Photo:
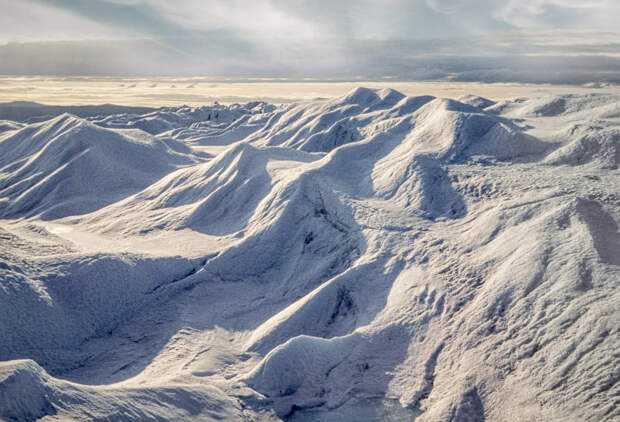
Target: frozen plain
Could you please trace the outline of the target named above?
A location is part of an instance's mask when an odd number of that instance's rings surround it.
[[[554,95],[495,102],[471,95],[454,100],[426,96],[408,97],[394,90],[358,88],[341,97],[279,106],[264,103],[164,108],[143,115],[125,114],[83,119],[67,114],[37,123],[0,122],[0,420],[132,420],[451,421],[572,420],[611,421],[620,418],[619,396],[620,220],[620,96],[609,94]]]

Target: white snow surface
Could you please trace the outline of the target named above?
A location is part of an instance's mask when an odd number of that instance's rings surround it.
[[[455,100],[426,96],[408,97],[394,90],[358,88],[343,97],[278,106],[263,103],[166,108],[147,114],[83,119],[66,114],[41,123],[0,122],[0,421],[214,420],[249,421],[612,421],[620,419],[620,229],[620,97],[606,94],[562,95],[497,102],[471,95]]]

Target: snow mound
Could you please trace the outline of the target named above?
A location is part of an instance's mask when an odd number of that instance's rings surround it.
[[[259,145],[278,145],[310,152],[328,152],[342,145],[362,140],[376,123],[398,114],[410,113],[432,97],[422,97],[415,99],[408,99],[402,94],[393,90],[376,90],[360,87],[341,97],[326,101],[305,103],[291,106],[274,114],[263,129],[256,132],[248,138],[250,142],[254,142]]]
[[[177,386],[171,386],[149,389],[130,387],[107,388],[99,392],[94,387],[72,384],[53,378],[32,360],[0,362],[0,418],[7,420],[27,421],[50,417],[61,420],[103,420],[107,419],[130,420],[172,420],[189,421],[198,419],[207,421],[228,420],[237,420],[242,416],[239,408],[218,389],[206,387],[199,391],[193,391]]]
[[[548,100],[537,102],[539,103],[529,104],[529,108],[526,108],[527,112],[534,115],[547,117],[552,116],[557,116],[563,114],[567,112],[567,98],[563,97],[557,98],[552,98]]]
[[[259,149],[244,143],[239,143],[232,146],[209,162],[180,169],[167,175],[152,185],[118,203],[85,217],[82,221],[88,223],[92,222],[99,231],[112,231],[128,233],[144,233],[157,229],[179,229],[189,227],[206,233],[220,235],[234,233],[244,228],[261,200],[268,194],[272,186],[272,179],[267,166],[282,161],[302,164],[317,158],[297,151],[282,150],[277,148]]]
[[[352,333],[355,329],[368,323],[367,316],[369,303],[364,296],[372,289],[369,285],[381,275],[381,269],[379,265],[368,264],[353,268],[329,280],[269,319],[256,328],[246,344],[246,350],[265,354],[292,338],[303,335],[324,338],[331,338]]]
[[[162,134],[184,142],[190,145],[207,146],[214,145],[229,145],[233,143],[244,139],[263,127],[273,114],[270,110],[263,113],[253,113],[243,114],[235,120],[219,122],[220,121],[205,121],[192,123],[189,127],[183,127],[171,130]]]
[[[294,402],[290,403],[286,400],[287,396],[308,397],[303,403],[303,407],[312,407],[324,404],[326,391],[323,386],[330,370],[339,364],[358,340],[356,335],[329,340],[302,335],[291,339],[271,351],[254,370],[245,377],[245,382],[253,388],[268,397],[285,398],[278,403],[277,413],[284,416],[290,413]]]
[[[46,372],[32,360],[21,360],[9,362],[0,362],[0,404],[0,416],[9,420],[37,420],[43,416],[57,414],[54,406],[49,399],[49,388],[46,384],[48,376]]]
[[[609,129],[596,128],[589,125],[579,125],[568,128],[557,137],[571,140],[548,155],[542,162],[553,165],[569,165],[574,166],[590,164],[603,169],[617,169],[620,162],[620,129],[616,128],[607,128]]]
[[[129,114],[113,115],[102,118],[92,118],[93,123],[103,127],[114,128],[135,128],[143,130],[153,135],[179,128],[186,128],[195,123],[221,124],[225,123],[229,124],[242,117],[248,115],[268,113],[274,110],[275,106],[262,102],[253,102],[245,104],[235,104],[228,106],[217,104],[211,106],[191,107],[187,106],[175,107],[163,107],[155,111],[142,115]]]
[[[490,107],[496,104],[496,102],[483,97],[478,96],[469,94],[459,97],[458,100],[459,102],[483,109]]]
[[[420,152],[431,152],[443,161],[454,162],[464,161],[474,156],[479,156],[501,160],[515,160],[531,157],[535,157],[548,149],[548,145],[538,139],[526,134],[510,121],[490,114],[468,105],[451,100],[435,99],[419,109],[415,115],[415,127],[411,132],[407,143]]]
[[[442,216],[450,218],[457,218],[463,216],[465,212],[465,204],[460,196],[454,189],[450,181],[450,177],[439,161],[428,155],[416,155],[410,161],[394,160],[392,156],[388,157],[384,162],[380,162],[373,170],[375,191],[377,195],[402,207],[414,210],[427,218],[434,219]]]
[[[339,106],[354,105],[363,107],[362,112],[370,109],[375,110],[383,108],[389,108],[393,106],[405,97],[405,95],[395,90],[389,88],[376,90],[363,87],[358,87],[343,96],[330,101],[334,104],[338,104]]]
[[[56,218],[68,215],[85,213],[118,199],[129,192],[143,188],[180,165],[186,165],[195,161],[188,148],[171,140],[167,142],[155,139],[139,131],[114,131],[101,128],[79,118],[66,114],[45,122],[25,127],[0,141],[0,214],[3,218],[41,214],[43,218]]]
[[[608,94],[587,94],[583,95],[571,94],[565,95],[550,95],[538,98],[518,100],[504,104],[505,108],[511,109],[510,116],[526,116],[549,117],[584,115],[579,117],[598,115],[610,117],[618,116],[620,111],[616,95]]]
[[[276,184],[271,191],[259,204],[249,221],[242,241],[219,255],[210,262],[206,271],[226,280],[279,280],[282,295],[294,297],[302,292],[307,292],[345,269],[358,258],[364,247],[359,231],[352,217],[350,209],[344,205],[332,189],[311,173],[303,173],[296,178]]]
[[[309,151],[328,152],[343,145],[370,139],[407,120],[411,123],[410,147],[420,151],[431,151],[442,156],[443,160],[462,161],[478,154],[501,160],[509,160],[539,154],[548,148],[544,143],[526,134],[512,122],[470,105],[455,101],[426,96],[416,97],[404,97],[398,93],[391,93],[384,96],[389,100],[382,100],[379,91],[364,89],[357,89],[345,96],[331,101],[297,105],[274,115],[263,130],[256,132],[247,139],[258,145],[279,145]]]
[[[357,88],[345,96],[321,103],[300,104],[274,114],[264,129],[254,133],[248,139],[258,145],[278,145],[313,152],[329,152],[340,146],[369,139],[386,130],[386,126],[397,125],[405,118],[412,122],[411,144],[420,151],[426,148],[442,155],[442,160],[461,161],[476,155],[490,156],[501,161],[539,154],[548,148],[544,143],[526,134],[512,122],[471,105],[456,101],[425,96],[417,97],[406,97],[395,91],[383,91],[364,88]]]

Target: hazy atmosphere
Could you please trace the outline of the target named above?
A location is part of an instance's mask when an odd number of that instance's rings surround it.
[[[12,75],[183,76],[206,76],[362,79],[434,80],[554,83],[620,82],[620,39],[618,35],[619,2],[612,0],[467,0],[412,0],[360,1],[302,0],[229,1],[103,0],[96,1],[62,0],[0,0],[0,73]]]

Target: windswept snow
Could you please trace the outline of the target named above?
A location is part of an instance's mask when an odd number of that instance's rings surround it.
[[[610,421],[618,419],[620,268],[620,97],[612,95],[570,95],[499,101],[468,95],[455,100],[426,96],[408,97],[394,90],[358,88],[341,97],[277,106],[264,103],[163,108],[143,114],[120,114],[86,119],[66,114],[38,123],[0,122],[0,384],[0,420],[147,420],[434,421],[575,420]]]

